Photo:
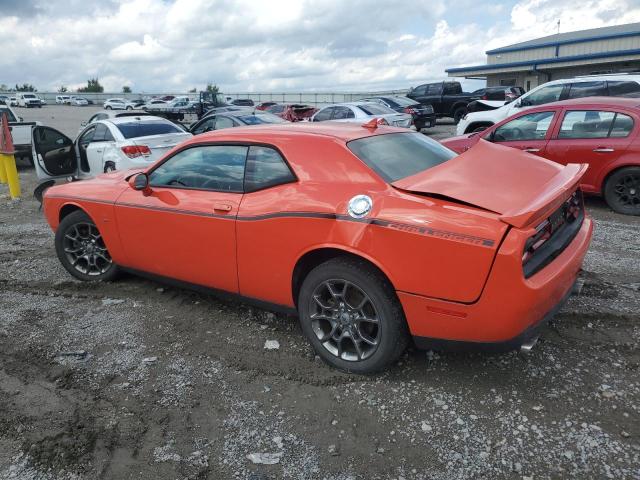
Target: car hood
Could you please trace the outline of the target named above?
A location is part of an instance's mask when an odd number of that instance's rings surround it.
[[[587,164],[571,164],[564,166],[518,150],[493,144],[481,139],[477,144],[462,154],[444,163],[414,175],[392,183],[393,187],[410,192],[444,198],[490,211],[499,214],[501,220],[513,226],[523,227],[545,218],[572,194],[586,170]]]

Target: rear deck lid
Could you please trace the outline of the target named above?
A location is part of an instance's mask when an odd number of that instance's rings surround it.
[[[497,213],[502,221],[516,227],[521,227],[532,224],[548,215],[571,195],[586,171],[587,165],[577,164],[561,165],[512,148],[496,145],[481,139],[476,145],[457,157],[411,176],[392,182],[393,187],[410,192],[443,197]]]

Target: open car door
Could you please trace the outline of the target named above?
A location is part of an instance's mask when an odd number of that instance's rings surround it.
[[[74,143],[72,140],[60,132],[52,128],[43,126],[35,126],[32,131],[33,158],[37,176],[40,179],[51,179],[64,178],[78,175],[78,160]]]

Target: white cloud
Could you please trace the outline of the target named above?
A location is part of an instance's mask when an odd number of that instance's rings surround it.
[[[140,91],[184,90],[214,81],[226,92],[257,91],[275,91],[370,90],[408,87],[426,81],[444,79],[447,67],[483,63],[485,50],[555,33],[558,18],[564,31],[640,21],[640,7],[635,0],[583,0],[578,6],[574,0],[521,0],[510,9],[499,3],[490,5],[488,18],[485,6],[471,0],[448,2],[444,0],[386,0],[275,0],[259,2],[251,0],[68,0],[70,7],[60,10],[46,0],[23,0],[21,10],[3,15],[0,3],[0,42],[4,46],[0,62],[4,83],[32,82],[41,90],[85,83],[87,78],[97,76],[108,89],[120,91],[124,84]]]

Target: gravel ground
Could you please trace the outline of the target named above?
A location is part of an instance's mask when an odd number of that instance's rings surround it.
[[[29,194],[36,183],[32,170],[20,170],[25,198],[10,202],[6,186],[0,186],[0,480],[161,479],[451,479],[640,478],[640,322],[640,220],[611,213],[599,199],[588,199],[588,209],[597,222],[594,240],[585,263],[583,290],[571,299],[529,356],[409,351],[397,366],[378,376],[345,375],[320,363],[304,340],[296,319],[131,277],[107,284],[84,284],[74,281],[58,263],[53,248],[53,236]],[[445,135],[451,126],[436,127],[430,134]],[[278,340],[278,349],[264,349],[268,340]],[[57,107],[45,107],[40,117],[53,111]]]

